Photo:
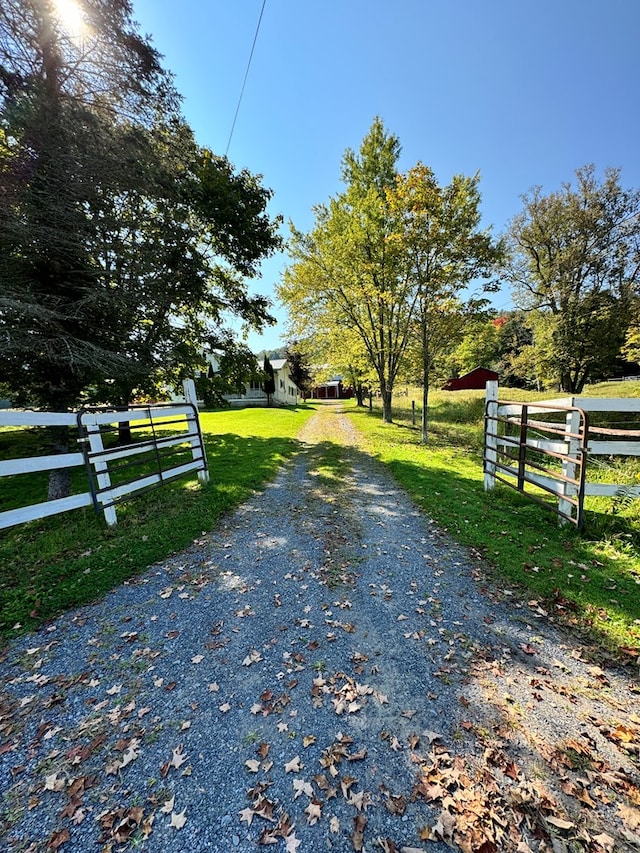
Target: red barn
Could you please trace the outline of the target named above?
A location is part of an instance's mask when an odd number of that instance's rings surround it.
[[[443,390],[453,391],[458,390],[484,390],[486,386],[486,381],[496,381],[500,378],[498,373],[489,369],[482,367],[478,367],[468,373],[458,378],[449,379],[443,386]]]

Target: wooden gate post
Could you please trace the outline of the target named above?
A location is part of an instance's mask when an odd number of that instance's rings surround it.
[[[497,456],[498,408],[498,381],[491,380],[486,382],[486,404],[484,450],[485,462],[484,488],[487,492],[495,487],[496,480],[495,476]]]

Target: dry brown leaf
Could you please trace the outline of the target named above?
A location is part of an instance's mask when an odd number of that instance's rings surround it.
[[[181,743],[177,748],[173,749],[172,753],[172,757],[170,761],[169,760],[169,765],[177,769],[184,763],[187,761],[188,757],[187,755],[183,753],[183,746]]]
[[[50,837],[47,846],[47,850],[57,850],[65,843],[70,840],[70,834],[67,828],[60,830],[55,830]]]
[[[601,833],[601,834],[594,836],[592,840],[596,841],[607,853],[614,853],[615,849],[615,839],[605,833]]]
[[[251,825],[253,819],[254,813],[253,809],[247,807],[239,812],[241,822],[245,822],[249,825]]]
[[[300,760],[299,756],[295,756],[292,760],[285,764],[285,772],[287,773],[292,772],[296,773],[301,771],[303,767]]]
[[[367,822],[367,818],[364,815],[360,814],[354,817],[354,831],[351,838],[354,849],[358,853],[363,850],[363,833]]]
[[[254,773],[258,773],[260,766],[260,762],[255,759],[250,759],[245,761],[245,765],[250,772]]]
[[[168,800],[166,800],[160,810],[161,813],[170,814],[173,810],[174,806],[175,794]]]
[[[178,830],[182,829],[186,823],[186,809],[179,813],[171,812],[171,818],[169,826],[174,828]]]
[[[318,822],[321,817],[321,809],[322,803],[316,799],[312,799],[311,801],[305,809],[305,814],[307,814],[307,821],[308,825],[313,825]]]
[[[289,835],[285,837],[285,853],[296,853],[301,843],[301,840],[297,838],[293,832]]]
[[[560,829],[567,830],[572,828],[576,825],[573,822],[565,820],[564,819],[552,816],[547,816],[546,819],[547,822]]]
[[[293,779],[293,787],[295,792],[294,796],[294,800],[298,798],[302,794],[304,794],[310,798],[312,798],[314,794],[312,784],[304,780],[300,779]]]

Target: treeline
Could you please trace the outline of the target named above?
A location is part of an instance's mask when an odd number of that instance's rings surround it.
[[[449,185],[440,186],[432,170],[420,162],[403,174],[397,167],[401,144],[376,117],[357,154],[348,148],[342,160],[343,192],[314,207],[315,224],[307,234],[293,228],[289,248],[292,259],[277,292],[290,311],[290,332],[304,343],[311,360],[346,375],[353,384],[370,383],[381,389],[384,420],[390,421],[393,389],[398,380],[418,380],[424,388],[422,438],[427,441],[428,386],[479,365],[498,368],[505,384],[533,387],[552,386],[578,393],[587,381],[627,371],[640,357],[640,192],[622,189],[618,171],[608,168],[600,180],[591,165],[577,170],[574,182],[545,197],[538,188],[523,197],[523,208],[499,238],[481,225],[479,176],[455,175]],[[493,310],[487,295],[498,290],[509,284],[516,310],[500,315]]]

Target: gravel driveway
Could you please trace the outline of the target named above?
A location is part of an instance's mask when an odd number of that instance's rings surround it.
[[[0,849],[10,851],[255,851],[265,844],[282,851],[466,850],[603,851],[640,850],[639,691],[633,673],[605,671],[584,659],[580,646],[549,623],[541,606],[490,586],[478,556],[458,547],[421,514],[380,465],[366,455],[348,418],[332,406],[316,413],[300,435],[301,450],[268,487],[186,551],[154,567],[94,605],[69,613],[38,632],[12,643],[1,658],[0,775],[3,797]],[[339,473],[318,469],[327,441],[345,445]]]

